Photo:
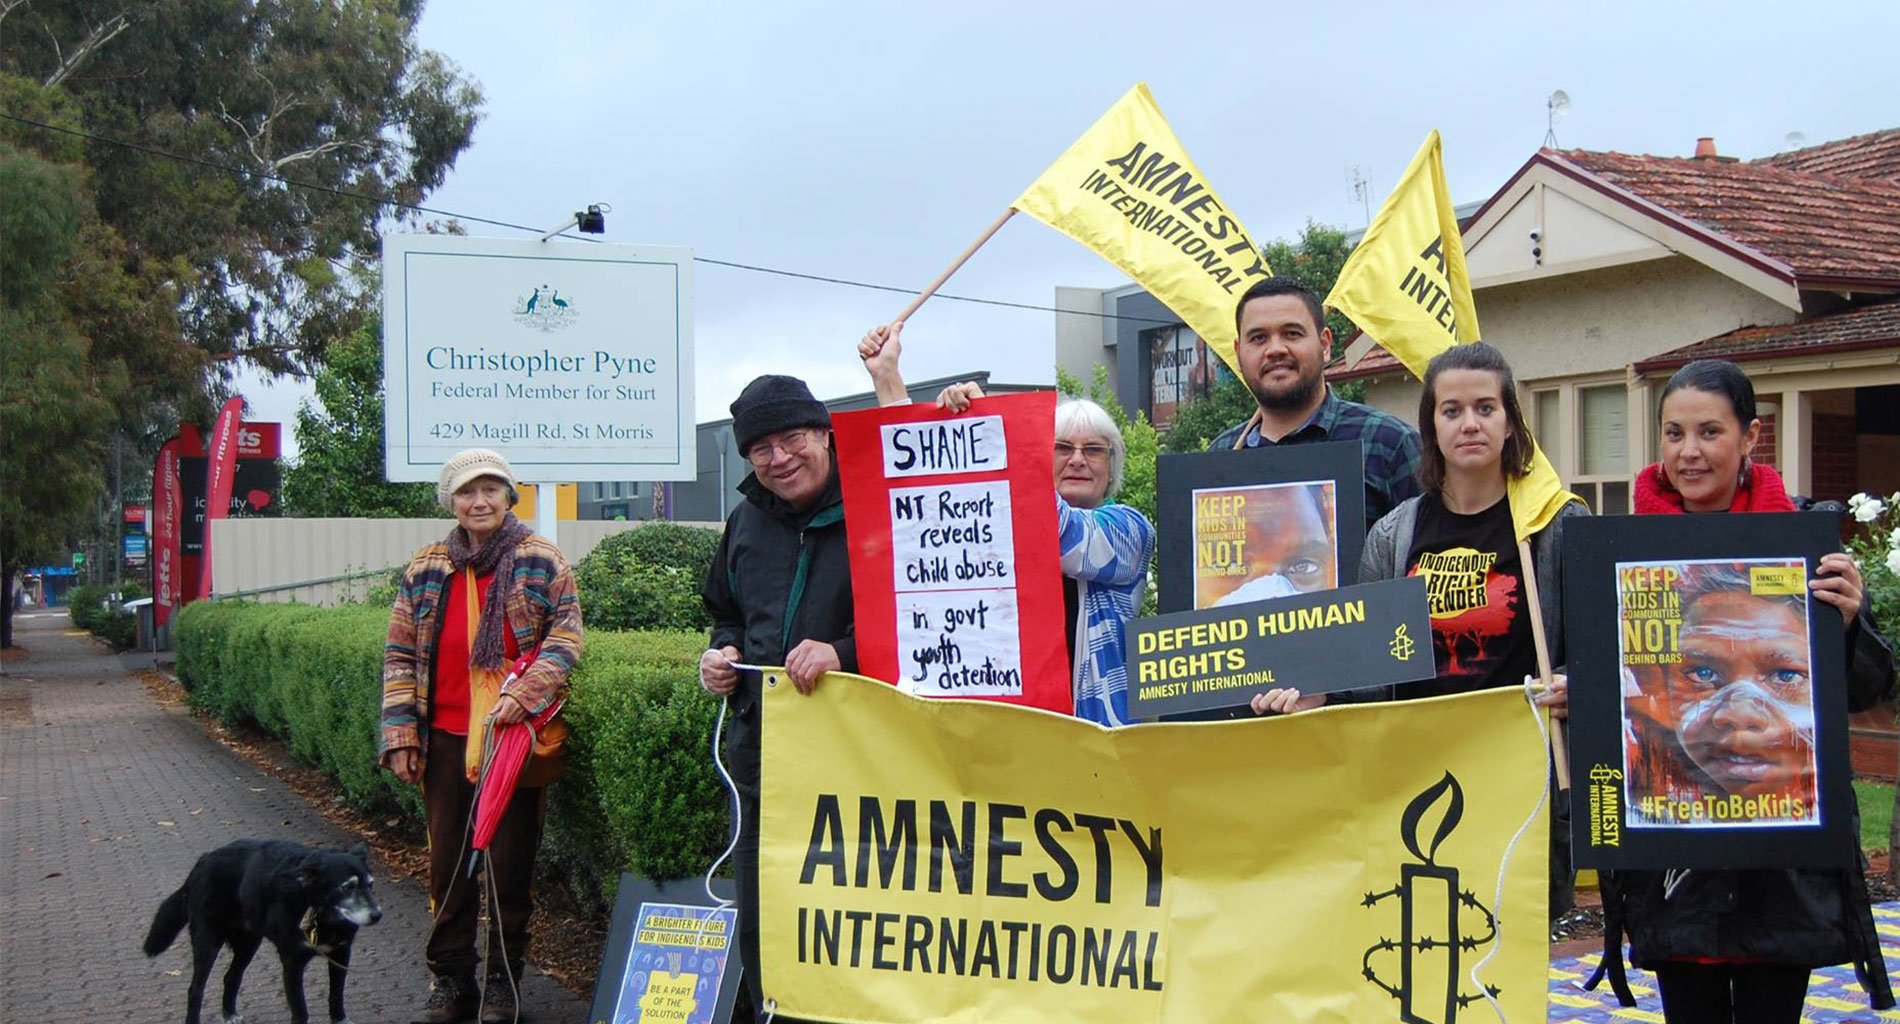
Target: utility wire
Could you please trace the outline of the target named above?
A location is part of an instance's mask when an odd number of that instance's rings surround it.
[[[0,119],[138,152],[156,157],[358,201],[379,207],[385,206],[542,235],[543,229],[345,190],[285,177],[277,174],[176,153],[136,143],[1,112]],[[919,290],[704,257],[693,256],[695,262],[732,269],[905,295],[917,295]],[[934,298],[977,304],[1041,312],[1049,312],[1160,325],[1174,325],[1180,321],[1072,309],[938,292]],[[578,242],[596,240],[576,238]]]

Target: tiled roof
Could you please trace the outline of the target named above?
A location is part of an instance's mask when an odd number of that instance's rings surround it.
[[[1801,319],[1787,324],[1746,327],[1684,346],[1635,363],[1637,372],[1673,369],[1696,359],[1717,358],[1740,361],[1879,348],[1900,348],[1900,300],[1869,307]]]
[[[1709,158],[1689,159],[1578,150],[1544,151],[1543,156],[1571,167],[1791,268],[1800,287],[1820,287],[1848,282],[1900,284],[1900,184],[1788,170],[1767,164]]]
[[[1821,144],[1762,158],[1753,162],[1796,172],[1837,175],[1842,177],[1884,180],[1890,183],[1900,183],[1900,127]]]
[[[1330,362],[1325,369],[1325,379],[1330,382],[1339,382],[1362,379],[1399,373],[1408,373],[1398,359],[1385,349],[1375,344],[1361,359],[1356,366],[1348,368],[1343,356]],[[1347,341],[1348,345],[1362,337],[1362,332],[1355,332]]]

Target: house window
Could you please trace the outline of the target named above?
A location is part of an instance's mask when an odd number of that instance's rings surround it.
[[[1533,428],[1541,447],[1568,488],[1584,499],[1596,514],[1624,514],[1630,512],[1630,476],[1628,452],[1628,390],[1621,382],[1601,384],[1570,384],[1531,392]]]
[[[1628,391],[1622,384],[1578,388],[1577,472],[1571,485],[1590,505],[1597,514],[1624,514],[1630,510],[1627,427]]]

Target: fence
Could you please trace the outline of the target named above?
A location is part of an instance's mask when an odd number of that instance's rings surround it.
[[[387,569],[405,564],[419,548],[445,537],[452,524],[448,519],[247,518],[214,520],[210,524],[213,552],[213,592],[220,597],[241,596],[260,601],[332,605],[364,593]],[[607,537],[639,525],[636,521],[560,521],[556,541],[571,562],[577,562]]]

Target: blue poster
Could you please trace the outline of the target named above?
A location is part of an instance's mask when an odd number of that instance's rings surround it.
[[[732,908],[649,902],[640,904],[621,976],[619,991],[611,1017],[612,1024],[714,1024],[721,993],[721,982],[731,960],[732,944],[736,936],[736,910]]]

